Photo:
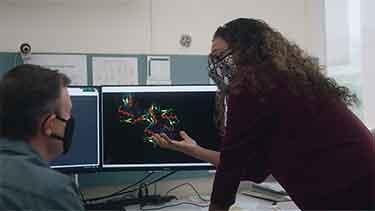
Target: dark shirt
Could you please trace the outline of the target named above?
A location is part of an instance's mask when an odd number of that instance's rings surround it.
[[[227,128],[223,138],[221,148],[220,163],[217,169],[211,199],[213,203],[223,206],[228,206],[234,203],[238,185],[241,180],[250,180],[258,183],[263,181],[271,173],[290,195],[299,208],[306,210],[339,209],[374,209],[375,195],[375,151],[374,138],[364,124],[341,102],[325,101],[317,102],[312,106],[311,101],[306,98],[293,96],[287,93],[280,92],[269,98],[272,100],[265,101],[260,98],[253,98],[245,93],[235,95],[231,94],[228,98]]]
[[[43,160],[37,152],[33,150],[30,145],[23,141],[0,139],[0,210],[84,210],[76,187],[71,178],[58,172],[49,168],[47,162]]]

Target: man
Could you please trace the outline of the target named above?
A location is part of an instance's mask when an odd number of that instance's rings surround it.
[[[5,74],[0,82],[0,210],[84,210],[77,189],[70,177],[61,174],[49,168],[47,161],[54,159],[60,154],[69,150],[73,131],[73,119],[71,115],[71,101],[67,90],[70,80],[66,75],[35,65],[19,65]]]

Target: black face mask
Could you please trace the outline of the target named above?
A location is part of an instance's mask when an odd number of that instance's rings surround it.
[[[69,117],[71,118],[67,120],[62,118],[58,116],[56,116],[57,119],[65,123],[64,137],[62,137],[58,135],[52,133],[50,136],[52,137],[60,140],[63,141],[63,153],[66,154],[69,150],[72,143],[72,141],[74,130],[74,119],[73,117]]]

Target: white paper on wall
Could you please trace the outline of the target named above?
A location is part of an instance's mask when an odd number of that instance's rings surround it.
[[[147,59],[147,84],[150,85],[167,85],[171,84],[171,80],[170,61],[170,57],[168,56],[148,56]]]
[[[58,70],[63,73],[67,75],[72,81],[72,85],[87,85],[87,59],[86,55],[68,55],[46,54],[32,54],[24,63],[38,65],[49,68],[49,69]]]
[[[138,59],[135,57],[93,57],[92,61],[93,81],[93,85],[136,85],[139,83],[138,74]]]

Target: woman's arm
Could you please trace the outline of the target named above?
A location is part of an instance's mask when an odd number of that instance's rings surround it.
[[[195,158],[208,162],[212,164],[216,167],[219,165],[220,159],[220,152],[212,150],[207,149],[198,145],[195,145],[191,150],[191,152],[187,153],[185,153]]]

